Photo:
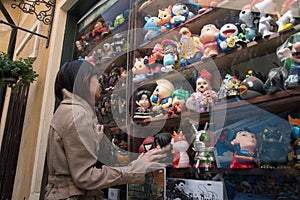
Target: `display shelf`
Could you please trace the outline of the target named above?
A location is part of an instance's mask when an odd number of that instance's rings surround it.
[[[227,115],[225,116],[233,120],[239,120],[242,112],[244,116],[250,116],[256,113],[258,111],[252,108],[256,106],[267,111],[274,113],[281,113],[287,111],[293,110],[300,109],[300,104],[297,102],[300,102],[300,88],[296,88],[298,89],[280,91],[274,94],[268,95],[264,95],[253,98],[246,100],[236,100],[229,102],[224,101],[215,104],[213,110],[216,112],[224,110],[225,111],[220,113]],[[171,127],[175,125],[180,123],[181,119],[187,118],[200,120],[199,123],[202,124],[210,120],[210,112],[199,113],[192,111],[187,111],[182,113],[179,117],[171,118],[165,115],[164,116],[154,117],[148,119],[140,120],[134,120],[135,123],[140,124],[146,124],[151,122],[152,125],[159,124],[163,121],[166,121],[165,126]],[[216,121],[218,116],[213,116]],[[223,118],[223,116],[219,116],[219,117]]]

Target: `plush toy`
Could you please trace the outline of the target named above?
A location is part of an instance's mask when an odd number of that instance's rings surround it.
[[[220,30],[219,34],[217,38],[217,42],[219,46],[221,52],[226,52],[235,49],[240,46],[238,43],[238,30],[237,26],[231,23],[226,23],[228,24],[224,24],[220,29]]]
[[[208,123],[206,123],[204,129],[199,131],[197,129],[194,124],[193,126],[195,133],[193,137],[193,142],[192,140],[193,148],[192,148],[195,152],[195,154],[194,159],[196,163],[195,164],[195,168],[203,168],[207,171],[214,166],[214,160],[215,162],[214,153],[214,147],[209,144],[210,142],[210,134],[207,130]]]
[[[185,27],[182,27],[179,32],[181,36],[180,41],[180,52],[182,56],[182,60],[181,58],[180,63],[181,66],[185,66],[192,63],[196,62],[200,60],[202,56],[202,52],[199,49],[202,45],[199,40],[199,37],[197,36],[193,36],[189,29]]]
[[[135,119],[140,118],[144,119],[146,118],[150,118],[150,106],[151,108],[150,99],[151,92],[148,90],[140,90],[136,95],[136,103],[138,106],[134,115],[134,117]]]
[[[162,72],[169,72],[174,70],[174,66],[178,60],[178,57],[177,44],[175,41],[166,39],[162,41],[162,45],[164,53],[163,64],[164,65],[161,69]]]
[[[196,92],[192,93],[190,97],[187,99],[186,106],[189,109],[198,112],[205,112],[209,111],[211,104],[212,106],[216,100],[217,102],[218,98],[217,93],[213,90],[212,89],[211,80],[212,76],[211,75],[207,70],[203,69],[200,74],[200,76],[197,80],[196,85]]]
[[[167,30],[171,29],[172,25],[171,27],[171,21],[170,23],[172,16],[172,8],[171,4],[168,8],[160,9],[159,10],[157,25],[157,26],[161,28],[160,29],[161,32],[165,32]]]
[[[189,9],[186,4],[182,3],[177,3],[173,5],[172,10],[172,17],[170,21],[173,26],[176,27],[181,24],[185,22],[187,20],[193,17],[194,15],[193,13],[189,11]]]
[[[171,142],[173,149],[172,153],[173,153],[174,156],[173,161],[173,167],[176,168],[184,168],[189,167],[189,161],[190,163],[189,157],[187,151],[189,147],[189,144],[186,139],[184,134],[183,134],[181,130],[178,135],[176,132],[177,131],[174,131],[173,136]]]
[[[300,85],[300,42],[295,42],[292,47],[292,51],[290,53],[289,57],[292,62],[291,68],[289,70],[289,75],[287,79],[285,81],[285,87],[288,88],[293,88]]]
[[[171,108],[169,108],[168,112],[168,116],[173,117],[175,117],[181,114],[185,109],[185,103],[187,99],[189,96],[189,92],[186,90],[180,89],[176,89],[172,94],[172,104]]]
[[[203,52],[203,56],[201,58],[201,60],[203,60],[207,58],[217,56],[219,52],[219,48],[217,42],[217,38],[219,34],[219,30],[215,25],[211,24],[208,24],[204,26],[203,27],[201,30],[201,35],[200,33],[199,39],[203,46],[201,48],[200,46],[200,50]]]
[[[223,80],[221,84],[221,86],[218,92],[218,95],[219,99],[225,98],[236,97],[239,95],[239,91],[240,81],[236,76],[233,76],[229,74],[226,74],[224,79]]]
[[[146,32],[144,38],[144,42],[145,42],[149,41],[158,36],[161,32],[161,27],[159,26],[157,26],[158,17],[150,17],[146,16],[145,19],[146,22],[143,28]]]
[[[171,96],[174,90],[174,88],[173,84],[169,81],[165,79],[160,79],[156,81],[157,85],[152,94],[150,98],[151,105],[153,106],[152,109],[153,114],[156,116],[164,115],[163,114],[163,112],[167,112],[170,107],[171,107],[172,103],[172,96]]]
[[[145,65],[144,58],[136,58],[133,68],[132,67],[133,81],[135,83],[139,83],[143,81],[147,80],[147,75],[149,74],[149,70],[147,66]]]
[[[256,77],[252,76],[248,76],[247,78],[243,80],[238,89],[239,90],[239,94],[241,98],[242,99],[246,99],[253,98],[257,96],[263,95],[264,94],[264,90],[263,88],[264,84],[261,80]]]
[[[232,145],[234,145],[236,150],[230,164],[230,168],[254,168],[258,167],[257,162],[257,157],[256,153],[257,149],[257,140],[255,134],[245,130],[244,130],[237,132],[235,138],[231,142]]]
[[[289,115],[288,118],[289,123],[292,125],[291,136],[293,147],[294,154],[295,164],[296,167],[300,167],[300,119],[298,118],[295,119],[293,118]]]

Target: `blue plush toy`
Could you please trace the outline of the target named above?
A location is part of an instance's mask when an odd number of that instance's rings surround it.
[[[158,17],[147,17],[146,15],[145,19],[146,23],[144,26],[144,30],[147,31],[144,37],[144,40],[145,42],[150,40],[158,36],[160,32],[161,27],[156,25],[157,23]]]

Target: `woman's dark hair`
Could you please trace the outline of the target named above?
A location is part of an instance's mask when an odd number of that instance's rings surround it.
[[[55,86],[55,93],[56,97],[60,100],[63,100],[63,96],[62,89],[65,89],[70,92],[84,99],[88,102],[90,103],[90,82],[91,78],[95,75],[97,75],[97,71],[95,67],[87,61],[75,60],[74,61],[70,61],[65,63],[60,69],[56,77]]]

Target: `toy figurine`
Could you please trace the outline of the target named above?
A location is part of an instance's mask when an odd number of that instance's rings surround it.
[[[214,104],[214,103],[218,98],[217,94],[213,89],[212,91],[211,80],[211,75],[207,70],[203,69],[200,74],[200,76],[197,80],[196,85],[196,92],[192,93],[191,96],[187,99],[186,106],[188,109],[193,110],[197,112],[205,112],[209,111],[210,106]]]
[[[268,75],[266,82],[264,84],[263,88],[265,93],[268,94],[272,94],[278,91],[286,90],[285,89],[285,81],[288,77],[288,73],[286,68],[282,66],[278,66],[269,70]]]
[[[246,42],[250,42],[253,41],[258,38],[257,36],[257,32],[256,28],[254,24],[254,15],[251,10],[251,9],[246,6],[245,7],[244,6],[239,14],[239,18],[242,22],[242,24],[240,26],[243,32],[244,33],[240,33],[239,38],[241,34],[242,34],[246,41]]]
[[[157,26],[158,17],[150,17],[146,16],[145,19],[146,22],[143,28],[146,32],[146,33],[144,37],[144,42],[145,42],[149,41],[158,36],[161,32],[161,27],[159,26]]]
[[[261,136],[259,140],[259,151],[260,167],[263,168],[285,168],[285,167],[287,160],[287,154],[289,149],[287,143],[286,145],[286,140],[284,137],[284,131],[280,128],[275,127],[270,125],[266,125],[262,131]]]
[[[112,59],[114,56],[114,51],[113,46],[109,43],[105,43],[104,42],[103,47],[101,51],[101,60],[104,61]]]
[[[164,54],[163,49],[161,44],[156,44],[153,49],[152,51],[152,55],[148,56],[150,57],[146,56],[144,57],[144,61],[150,71],[149,74],[149,76],[155,75],[160,73],[163,63],[163,58]]]
[[[204,28],[201,29],[201,33],[199,37],[199,39],[203,46],[201,47],[200,48],[203,53],[203,55],[201,58],[201,60],[203,60],[207,58],[217,56],[219,52],[219,48],[217,42],[217,38],[219,34],[219,29],[217,29],[215,25],[211,24],[208,24],[202,27]]]
[[[189,144],[186,139],[184,134],[183,134],[181,130],[178,135],[176,132],[174,130],[171,142],[173,149],[173,151],[172,152],[174,156],[173,161],[173,167],[176,168],[184,168],[189,167],[189,161],[190,163],[189,157],[187,151],[189,147]]]
[[[298,13],[298,9],[297,0],[285,0],[282,6],[280,13],[276,22],[276,23],[278,26],[278,32],[283,32],[291,29],[292,27],[293,29],[293,23],[294,25],[295,21],[294,15],[295,17]]]
[[[184,27],[180,29],[179,33],[181,34],[180,43],[180,52],[182,56],[182,60],[181,58],[180,63],[181,66],[185,66],[192,63],[196,62],[200,60],[202,56],[202,52],[199,49],[200,45],[201,47],[202,45],[199,40],[199,37],[195,36],[193,36],[189,29],[185,27]]]
[[[151,93],[149,90],[140,90],[136,95],[136,103],[138,106],[134,115],[134,118],[141,118],[145,119],[146,118],[150,118],[150,106],[151,108],[150,99],[149,100]]]
[[[187,99],[189,96],[189,92],[185,90],[181,89],[176,89],[172,94],[172,104],[171,108],[169,108],[168,112],[168,116],[172,117],[176,117],[176,116],[181,114],[185,109],[185,103]]]
[[[272,23],[270,22],[275,20],[270,16],[266,14],[262,13],[261,12],[259,19],[258,32],[261,34],[263,38],[265,38],[275,33],[271,31],[273,28],[271,24]]]
[[[225,98],[236,97],[240,94],[239,93],[240,80],[235,76],[229,75],[231,74],[226,74],[224,79],[223,80],[220,88],[218,92],[218,95],[219,99]]]
[[[123,33],[118,33],[113,36],[113,41],[112,45],[114,49],[114,55],[116,56],[122,54],[125,50],[126,52],[126,49],[128,45],[127,46],[127,41],[125,40],[124,35]]]
[[[141,145],[140,144],[138,152],[141,154],[141,153],[145,153],[150,150],[156,148],[154,141],[154,136],[148,136],[150,137],[146,137],[143,141]]]
[[[235,146],[236,152],[235,152],[230,164],[230,168],[254,168],[258,167],[257,162],[256,164],[257,158],[256,154],[257,144],[257,140],[254,133],[249,132],[244,130],[236,133],[236,135],[235,139],[231,141],[231,144]]]
[[[125,87],[126,85],[127,71],[127,69],[123,66],[124,67],[120,67],[119,70],[120,77],[119,80],[121,84],[118,85],[121,87]]]
[[[205,168],[205,172],[206,171],[210,170],[208,169],[214,167],[214,160],[215,162],[214,153],[214,147],[209,145],[210,139],[210,135],[208,131],[207,130],[208,123],[206,123],[204,129],[199,131],[197,129],[194,124],[193,126],[195,133],[194,135],[192,145],[193,143],[193,147],[192,149],[196,152],[195,155],[194,159],[196,163],[195,164],[195,168]]]
[[[139,83],[143,81],[147,80],[147,74],[149,74],[149,70],[147,66],[146,66],[144,62],[144,58],[136,58],[136,60],[132,69],[133,78],[133,82],[135,83]]]
[[[289,75],[287,79],[285,81],[285,87],[288,88],[292,88],[296,87],[300,85],[300,42],[295,42],[293,45],[293,47],[289,57],[292,62],[292,64],[289,70]]]
[[[170,40],[166,39],[162,41],[162,44],[164,52],[163,65],[164,65],[161,69],[162,72],[169,72],[174,70],[174,66],[178,60],[177,43],[172,40]]]
[[[242,99],[246,99],[253,98],[257,96],[259,96],[264,94],[264,90],[263,88],[264,84],[261,80],[254,76],[248,76],[247,78],[243,80],[238,89],[239,90],[239,94]]]
[[[171,97],[173,90],[174,92],[174,87],[172,83],[169,81],[165,79],[160,79],[156,81],[157,85],[152,94],[150,98],[151,105],[153,106],[152,108],[152,112],[157,116],[163,115],[163,112],[167,112],[170,107],[171,107],[172,103],[172,97]]]
[[[291,136],[292,141],[293,145],[294,155],[295,161],[295,165],[296,167],[300,167],[300,120],[299,118],[293,119],[289,114],[288,119],[289,123],[292,125]]]
[[[228,24],[224,24],[220,29],[219,35],[217,38],[217,42],[219,46],[220,50],[220,52],[226,52],[237,48],[238,46],[239,48],[238,39],[238,30],[237,26],[231,23],[226,23]]]
[[[170,21],[173,26],[176,27],[183,23],[187,20],[193,17],[195,15],[191,12],[190,12],[188,7],[183,3],[177,3],[173,5],[172,10],[172,17]]]
[[[171,143],[172,136],[170,133],[164,132],[160,132],[162,133],[158,133],[153,136],[146,137],[143,141],[139,148],[138,152],[141,153],[145,153],[150,150],[156,148],[160,149],[166,146]]]
[[[110,32],[110,30],[103,26],[102,22],[97,22],[94,26],[94,28],[91,33],[94,41],[100,40],[101,39],[108,35]]]
[[[167,30],[171,29],[172,25],[171,27],[171,21],[170,23],[172,16],[172,8],[171,4],[168,8],[160,9],[159,10],[157,25],[157,26],[161,28],[160,29],[161,32],[165,32]]]

